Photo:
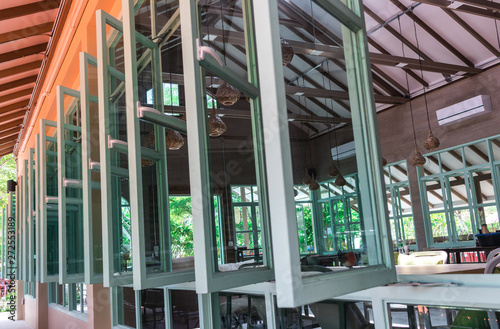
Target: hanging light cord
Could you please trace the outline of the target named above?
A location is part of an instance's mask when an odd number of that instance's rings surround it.
[[[425,92],[426,87],[424,85],[423,88],[423,93],[426,111],[428,126],[429,130],[431,130],[429,114],[427,99],[426,94],[426,90]],[[415,37],[416,41],[417,49],[420,50],[419,46],[419,42],[418,40],[416,24],[415,20],[413,20],[414,30]],[[422,59],[419,52],[418,54],[419,58],[420,71],[422,80],[424,80],[423,73],[422,63]]]
[[[225,156],[224,137],[220,137],[222,150],[223,165],[224,175],[224,187],[226,199],[225,205],[226,203],[226,216],[229,216],[229,207],[230,197],[228,191],[227,180],[226,163]],[[222,228],[219,228],[219,229],[221,233]]]
[[[224,52],[223,56],[224,61],[224,65],[227,65],[226,58],[226,45],[225,38],[224,21],[223,8],[223,4],[221,0],[220,3],[220,12],[221,16],[222,34],[223,50]]]
[[[415,147],[417,148],[416,134],[414,125],[413,112],[412,103],[410,93],[409,81],[408,77],[408,73],[406,71],[406,81],[407,89],[409,94],[408,94],[410,98],[409,104],[411,117],[412,126],[414,138]],[[404,58],[405,57],[404,44],[402,38],[402,31],[400,17],[398,17],[399,30],[401,39],[402,50],[402,54]]]
[[[497,40],[499,48],[500,51],[500,37],[498,28],[497,23],[497,19],[494,19],[496,32]],[[490,2],[494,2],[493,0]]]
[[[316,43],[316,38],[315,23],[314,14],[313,5],[313,1],[310,1],[311,16],[312,20],[312,28],[314,44]]]
[[[329,156],[332,161],[333,161],[332,155],[331,152],[332,148],[331,139],[331,130],[335,130],[335,126],[333,120],[333,114],[332,117],[332,121],[331,126],[333,126],[333,129],[330,130],[328,136],[329,134],[329,145],[330,147],[329,152]],[[329,62],[327,59],[326,63],[327,67],[327,73],[330,74],[329,66]],[[329,89],[330,90],[332,90],[331,81],[331,79],[328,79]],[[332,111],[333,111],[333,100],[334,99],[330,98],[330,102]],[[326,104],[326,99],[325,101],[325,106]],[[324,78],[324,75],[323,76]]]

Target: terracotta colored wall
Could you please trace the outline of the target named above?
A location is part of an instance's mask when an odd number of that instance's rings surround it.
[[[36,301],[36,300],[29,297],[25,297],[25,311],[24,309],[25,315],[25,320],[31,327],[36,328],[37,328],[36,322],[37,322]]]

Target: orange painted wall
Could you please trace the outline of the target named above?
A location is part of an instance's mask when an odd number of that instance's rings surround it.
[[[85,51],[97,58],[96,33],[96,11],[100,9],[117,18],[121,18],[121,0],[73,0],[62,34],[56,48],[52,50],[55,54],[47,69],[47,78],[41,88],[40,96],[32,110],[38,114],[32,118],[31,122],[25,124],[25,128],[28,133],[20,143],[21,148],[17,158],[19,164],[29,157],[29,149],[35,147],[35,136],[39,131],[39,123],[40,119],[56,120],[56,89],[59,84],[73,89],[79,89],[79,52]],[[89,329],[93,328],[100,329],[106,329],[111,327],[110,315],[109,290],[101,285],[88,285],[87,290],[87,297],[88,309],[87,322],[82,321],[48,306],[47,289],[47,284],[37,284],[37,301],[27,299],[25,305],[18,306],[18,319],[25,318],[31,326],[37,329]],[[23,169],[19,166],[18,170]]]

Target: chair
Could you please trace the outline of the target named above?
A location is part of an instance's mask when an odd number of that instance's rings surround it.
[[[500,264],[500,256],[498,257],[493,257],[488,261],[487,261],[484,272],[486,274],[490,274],[494,272],[496,267]],[[497,248],[496,250],[498,250]]]
[[[409,256],[405,257],[400,260],[398,258],[398,263],[401,265],[429,265],[446,264],[448,260],[448,254],[444,251],[439,250],[435,251],[420,251],[411,253]]]
[[[490,252],[487,257],[486,262],[487,262],[499,254],[500,254],[500,248],[497,248],[491,251]]]

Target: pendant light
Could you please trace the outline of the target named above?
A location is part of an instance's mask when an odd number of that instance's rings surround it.
[[[307,167],[305,170],[305,174],[302,180],[302,182],[304,185],[308,185],[311,184],[312,179],[308,172]]]
[[[292,47],[289,43],[289,42],[284,39],[280,37],[281,47],[282,58],[282,62],[283,66],[285,66],[289,64],[292,60],[294,56],[294,52]]]
[[[329,144],[329,158],[331,159],[331,163],[328,169],[328,174],[331,178],[336,177],[339,173],[339,171],[334,161],[331,152],[332,148],[331,137],[331,132],[330,130],[328,134]],[[332,90],[331,81],[332,80],[328,79],[329,89],[330,90]],[[327,73],[330,74],[329,66],[329,62],[327,60]],[[326,86],[324,82],[324,74],[323,76],[323,88],[325,89]],[[331,105],[333,109],[333,99],[330,99]],[[327,105],[325,99],[325,106]],[[335,130],[335,126],[334,125],[333,130]],[[323,63],[320,65],[323,65],[324,61]]]
[[[218,88],[216,92],[215,98],[216,98],[218,102],[225,106],[229,106],[233,105],[238,101],[240,97],[240,93],[237,88],[234,87],[226,82],[223,82]],[[220,5],[220,11],[222,30],[223,53],[223,57],[224,65],[227,66],[226,59],[226,46],[224,24],[223,5],[221,0]]]
[[[169,130],[167,134],[166,135],[166,145],[169,150],[177,150],[181,148],[184,144],[184,139],[182,135],[177,131],[173,130]]]
[[[432,132],[430,124],[428,105],[426,95],[425,86],[423,86],[423,93],[426,111],[429,131],[426,139],[424,143],[424,148],[425,148],[430,151],[436,150],[440,145],[440,141],[439,140]],[[416,40],[417,49],[420,50],[419,47],[419,43],[417,34],[416,23],[414,19],[413,21],[415,38]],[[419,52],[418,54],[419,56],[420,71],[422,80],[423,80],[422,60]]]
[[[226,125],[219,116],[217,112],[216,111],[214,104],[210,115],[208,120],[209,128],[209,135],[212,137],[217,137],[223,134],[226,130]]]
[[[235,104],[239,99],[240,97],[240,93],[237,89],[226,82],[223,82],[218,88],[216,92],[215,99],[216,97],[217,101],[225,106],[231,106]]]
[[[311,180],[310,185],[309,183],[309,188],[311,191],[315,191],[319,189],[319,185],[316,180],[314,176],[314,175],[313,173]]]
[[[415,148],[414,154],[410,161],[413,166],[421,166],[425,164],[426,160],[422,155],[418,149],[416,138],[415,125],[414,126],[413,112],[411,96],[410,97],[409,104],[412,127],[414,140]],[[408,72],[406,72],[406,82],[408,93],[410,93],[409,81],[408,76]],[[400,17],[398,17],[398,20],[400,36],[402,38],[402,31]],[[402,39],[401,39],[402,49],[402,54],[405,58],[404,44]]]
[[[154,127],[146,136],[144,140],[144,146],[147,147],[151,148],[155,148],[155,134]],[[142,167],[148,167],[152,166],[155,162],[155,161],[143,158],[141,158],[141,163]]]
[[[347,182],[340,171],[339,172],[337,178],[335,181],[335,185],[339,186],[340,187],[344,186],[348,183]]]

